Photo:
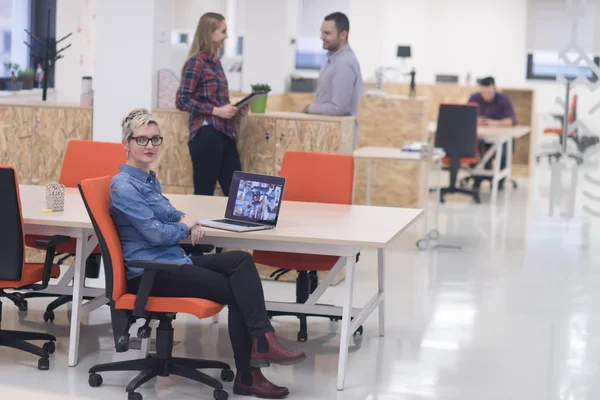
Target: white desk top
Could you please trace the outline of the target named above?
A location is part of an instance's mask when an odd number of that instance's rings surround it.
[[[322,204],[284,201],[282,206],[277,228],[271,230],[241,233],[205,228],[207,237],[215,237],[305,243],[313,243],[376,248],[383,248],[414,222],[422,214],[422,209],[410,209],[353,205]],[[45,186],[20,185],[22,210],[25,224],[85,228],[93,229],[77,188],[67,188],[65,196],[65,212],[43,213],[39,211],[45,208]],[[197,219],[223,218],[228,198],[221,197],[166,194],[174,207]]]
[[[354,158],[363,159],[380,159],[397,160],[420,161],[425,160],[422,157],[420,152],[411,152],[403,151],[399,148],[387,147],[366,146],[355,150],[353,154]],[[436,154],[432,156],[432,160],[439,160],[444,155]]]
[[[478,126],[477,133],[481,138],[486,139],[492,139],[500,137],[510,137],[516,139],[526,135],[531,132],[531,128],[527,126],[523,126],[517,125],[518,126],[506,127]],[[428,132],[436,132],[437,128],[437,124],[434,122],[428,123]]]

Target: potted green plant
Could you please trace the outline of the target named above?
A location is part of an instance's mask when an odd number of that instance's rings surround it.
[[[252,113],[263,113],[266,111],[267,99],[267,94],[259,98],[250,105],[250,109]],[[264,92],[269,93],[271,89],[270,85],[266,84],[258,83],[251,85],[252,92]]]
[[[23,85],[23,89],[28,90],[29,90],[33,89],[34,83],[34,73],[33,69],[30,68],[23,71],[19,71],[18,76],[21,81],[22,79]]]
[[[19,70],[19,64],[6,62],[3,64],[5,69],[11,73],[10,80],[6,82],[6,89],[10,91],[20,91],[23,87],[23,81],[18,81],[17,74]]]

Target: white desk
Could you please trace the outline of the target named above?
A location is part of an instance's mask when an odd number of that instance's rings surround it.
[[[419,152],[411,152],[403,151],[399,148],[367,146],[354,150],[353,157],[358,160],[365,160],[367,164],[366,199],[367,205],[371,205],[371,194],[370,173],[372,160],[389,160],[415,162],[426,162],[426,180],[424,194],[423,215],[424,213],[424,236],[415,243],[418,249],[427,249],[430,240],[435,240],[439,238],[438,222],[439,220],[439,185],[436,186],[436,199],[434,209],[434,225],[433,229],[429,230],[429,201],[431,186],[431,174],[433,165],[433,171],[441,172],[441,161],[445,154],[425,155]]]
[[[341,316],[342,329],[338,365],[337,389],[343,390],[348,355],[349,341],[353,333],[375,309],[379,309],[379,334],[383,337],[385,329],[384,315],[386,247],[419,217],[423,210],[363,206],[283,202],[277,229],[244,233],[237,233],[207,228],[202,243],[209,243],[215,246],[332,255],[341,256],[343,261],[335,266],[305,304],[285,303],[267,301],[267,309],[331,314]],[[62,234],[77,238],[77,255],[74,268],[73,304],[69,350],[69,366],[77,365],[79,334],[82,314],[105,303],[106,299],[103,295],[83,305],[82,294],[85,259],[98,241],[94,238],[88,242],[87,235],[92,234],[92,226],[78,191],[74,189],[66,189],[64,212],[44,214],[39,211],[44,208],[45,190],[43,186],[21,185],[21,194],[25,231],[46,234]],[[355,256],[363,248],[377,249],[378,290],[363,308],[353,308],[353,291],[355,279]],[[199,219],[222,217],[227,201],[225,197],[182,195],[168,195],[174,207]],[[344,284],[343,307],[316,304],[318,300],[345,265],[346,277]]]
[[[492,192],[491,199],[492,203],[496,203],[498,189],[498,185],[501,179],[506,178],[507,183],[511,177],[512,153],[512,140],[517,139],[531,132],[531,128],[527,126],[497,127],[484,126],[478,126],[477,131],[477,137],[493,144],[486,152],[471,172],[474,177],[492,177]],[[485,165],[495,154],[497,158],[493,170],[486,170]],[[501,162],[504,144],[507,144],[506,164],[505,168],[501,169]],[[437,123],[428,123],[428,132],[435,133],[437,129]]]

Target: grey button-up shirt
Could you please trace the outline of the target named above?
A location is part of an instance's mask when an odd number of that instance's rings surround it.
[[[345,44],[341,49],[333,53],[329,52],[327,59],[321,67],[316,94],[316,103],[308,106],[306,112],[313,114],[336,115],[351,115],[356,117],[358,113],[359,100],[362,93],[362,80],[360,66],[356,57],[349,44]],[[355,129],[355,138],[354,143],[356,146],[357,140],[357,129]]]

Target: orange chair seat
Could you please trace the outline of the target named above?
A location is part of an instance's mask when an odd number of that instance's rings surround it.
[[[71,254],[76,254],[76,238],[71,238],[67,242],[59,244],[56,249],[56,253]],[[25,237],[25,244],[27,247],[40,249],[45,250],[45,248],[36,245],[36,241],[40,239],[44,239],[48,236],[40,235],[27,234]],[[100,254],[101,252],[99,245],[92,251],[92,254]]]
[[[336,256],[293,253],[283,252],[276,252],[254,251],[253,256],[255,262],[258,263],[279,268],[302,271],[324,271],[331,270],[340,257]]]
[[[472,164],[476,164],[479,160],[479,158],[475,157],[461,157],[460,160],[460,164],[467,164],[471,165]],[[442,161],[445,164],[449,164],[450,162],[450,157],[448,156],[446,157],[444,157]]]
[[[196,298],[183,298],[161,297],[149,297],[146,305],[145,310],[149,312],[164,313],[180,313],[192,314],[199,318],[209,318],[219,313],[225,306],[209,300]],[[132,294],[123,294],[115,303],[115,309],[133,310],[136,296]]]
[[[44,263],[25,263],[23,267],[21,279],[18,281],[14,281],[0,280],[0,289],[10,288],[11,289],[17,289],[40,282],[43,278]],[[51,278],[58,278],[60,275],[60,268],[58,265],[54,264],[51,271]]]
[[[563,131],[562,128],[545,128],[543,132],[545,134],[553,134],[562,135]],[[576,133],[573,132],[569,133],[569,136],[574,136],[575,134]]]

